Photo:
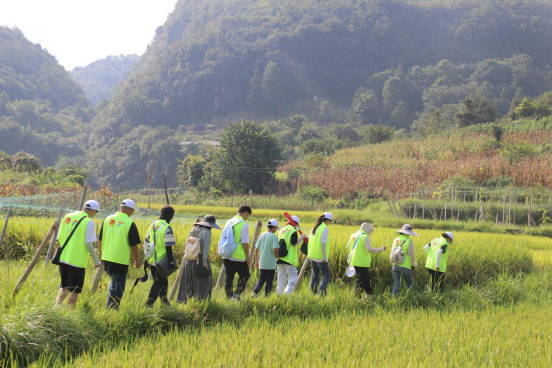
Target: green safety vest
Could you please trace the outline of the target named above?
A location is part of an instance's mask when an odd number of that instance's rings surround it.
[[[165,234],[166,230],[170,225],[164,220],[158,220],[150,227],[150,233],[148,234],[150,243],[153,240],[153,236],[155,236],[155,252],[148,260],[150,264],[155,264],[157,258],[157,263],[164,258],[167,254],[165,246]],[[151,232],[153,228],[153,235]]]
[[[367,267],[371,267],[371,255],[366,249],[365,244],[365,240],[368,235],[363,231],[359,230],[350,237],[349,246],[349,252],[352,252],[352,254],[350,262],[350,266]],[[356,242],[356,246],[354,247],[355,242]]]
[[[398,245],[404,242],[404,243],[401,248],[402,248],[403,252],[404,252],[405,258],[404,262],[400,264],[396,264],[396,265],[404,268],[411,269],[411,259],[409,254],[408,251],[409,246],[411,241],[408,235],[402,234],[399,237],[394,240],[393,244],[393,248]]]
[[[291,244],[291,238],[294,233],[298,230],[290,224],[288,224],[280,230],[278,236],[278,240],[284,240],[288,251],[288,253],[285,257],[281,257],[280,260],[284,261],[292,265],[297,266],[298,264],[298,248],[295,244]]]
[[[324,258],[322,250],[322,243],[321,241],[324,231],[327,227],[325,223],[321,223],[313,237],[312,232],[309,236],[308,250],[308,254],[309,258],[314,259],[322,259]],[[330,235],[328,232],[328,239],[326,245],[326,250],[327,262],[330,258],[331,249],[330,242]]]
[[[131,252],[128,237],[131,226],[133,222],[128,216],[128,215],[121,212],[119,212],[107,217],[104,221],[102,235],[101,251],[102,253],[102,260],[125,265],[129,265]]]
[[[86,217],[79,225],[75,232],[65,247],[61,255],[60,260],[62,262],[80,268],[86,268],[89,254],[86,245],[86,235],[88,224],[93,220],[89,218],[87,213],[83,211],[78,211],[65,215],[60,227],[58,240],[59,246],[63,246],[65,242],[81,218]]]
[[[245,221],[241,216],[237,215],[232,220],[234,236],[237,246],[232,256],[232,257],[236,259],[245,261],[247,258],[241,240],[241,234],[242,230],[245,225]],[[236,222],[242,220],[238,223]]]
[[[436,270],[437,254],[439,249],[444,245],[448,244],[444,237],[440,237],[431,241],[431,244],[428,251],[428,256],[426,262],[426,268],[433,269],[431,270]],[[441,256],[439,265],[441,273],[446,271],[447,262],[449,253],[449,247],[447,247],[447,251],[441,254]]]

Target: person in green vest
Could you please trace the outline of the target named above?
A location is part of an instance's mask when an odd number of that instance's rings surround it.
[[[277,262],[277,295],[286,294],[290,294],[294,291],[297,281],[298,271],[297,273],[298,259],[298,245],[303,241],[307,234],[298,235],[298,225],[300,221],[299,217],[295,216],[291,216],[292,220],[297,224],[297,228],[295,227],[288,221],[284,227],[278,232],[278,237],[280,248],[286,247],[288,253],[285,257],[280,257]]]
[[[279,223],[276,219],[272,219],[267,222],[267,231],[260,235],[256,244],[255,245],[255,253],[256,267],[259,269],[260,273],[259,279],[255,286],[251,297],[257,297],[266,283],[265,292],[265,296],[269,296],[272,290],[276,270],[279,251],[279,247],[280,247],[276,233],[279,227]]]
[[[429,280],[429,286],[431,291],[436,291],[438,288],[442,293],[444,289],[444,283],[448,257],[450,253],[449,245],[452,244],[454,236],[451,232],[444,232],[441,237],[433,240],[423,248],[428,254],[426,262],[426,267],[428,271],[430,279]]]
[[[173,206],[166,205],[161,208],[159,220],[156,221],[150,226],[145,242],[154,242],[150,238],[155,236],[155,253],[148,260],[151,265],[151,275],[153,283],[150,289],[146,305],[152,307],[158,297],[164,305],[170,305],[167,295],[168,291],[168,279],[159,273],[155,264],[167,256],[169,270],[176,270],[177,268],[172,249],[176,244],[174,234],[172,229],[170,223],[174,216],[175,212]]]
[[[135,223],[130,218],[133,214],[136,208],[135,201],[126,199],[121,202],[119,211],[105,219],[100,232],[98,244],[102,261],[106,272],[111,278],[107,299],[106,308],[118,309],[126,286],[126,282],[131,252],[135,262],[135,268],[139,268],[141,264],[138,254],[138,246],[141,242],[139,233]]]
[[[393,247],[400,246],[404,255],[404,262],[397,264],[393,262],[392,270],[394,278],[394,286],[392,290],[392,295],[398,295],[401,285],[401,277],[405,280],[408,289],[412,288],[413,284],[413,273],[417,265],[415,258],[414,245],[410,236],[419,236],[413,230],[412,226],[406,223],[398,232],[400,235],[393,242]]]
[[[100,204],[94,200],[89,200],[84,205],[81,211],[73,212],[64,216],[60,226],[57,238],[58,242],[58,246],[64,247],[61,254],[59,264],[59,269],[61,280],[61,284],[56,298],[55,305],[60,305],[67,297],[67,305],[71,306],[75,306],[84,285],[86,268],[88,264],[88,255],[92,257],[95,267],[99,266],[100,262],[95,252],[93,242],[97,241],[95,225],[93,219],[96,214],[100,211]]]
[[[326,212],[318,218],[314,227],[309,235],[308,252],[308,256],[311,262],[312,271],[311,272],[311,280],[310,289],[313,294],[320,292],[321,295],[326,295],[327,287],[330,281],[331,274],[329,264],[329,260],[331,252],[331,244],[328,226],[333,222],[333,216],[330,212]],[[322,279],[319,290],[318,287],[320,280],[320,273],[322,273]]]
[[[353,234],[351,236],[347,246],[349,253],[349,266],[353,266],[357,277],[355,287],[355,292],[360,296],[363,290],[368,297],[373,296],[373,290],[371,284],[369,269],[371,268],[372,254],[376,254],[384,252],[387,248],[385,246],[380,248],[372,248],[369,234],[370,235],[374,231],[374,227],[369,223],[364,222],[361,225],[359,230]]]
[[[247,205],[241,205],[238,209],[237,215],[228,221],[225,226],[232,226],[235,240],[237,246],[231,257],[223,258],[223,262],[226,274],[225,285],[225,291],[227,298],[237,301],[245,289],[250,276],[249,266],[251,262],[249,255],[249,244],[250,240],[249,229],[246,221],[252,213],[251,207]],[[236,272],[239,276],[237,283],[236,289],[233,288],[235,276]]]

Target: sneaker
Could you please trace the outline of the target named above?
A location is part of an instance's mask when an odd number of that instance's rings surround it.
[[[251,298],[257,298],[258,296],[258,294],[253,292],[250,297]]]
[[[231,298],[230,300],[235,301],[239,301],[240,299],[240,294],[234,294]]]

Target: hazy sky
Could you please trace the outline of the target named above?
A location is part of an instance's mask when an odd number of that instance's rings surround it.
[[[17,26],[31,42],[39,43],[68,70],[72,70],[75,66],[84,66],[109,55],[130,54],[142,54],[154,36],[156,28],[164,23],[168,15],[172,12],[176,0],[0,0],[0,25]]]

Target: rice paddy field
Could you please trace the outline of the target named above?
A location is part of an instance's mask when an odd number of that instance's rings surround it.
[[[221,290],[215,290],[211,302],[193,301],[185,305],[174,303],[169,307],[146,308],[145,303],[151,283],[140,284],[130,293],[134,279],[143,275],[143,270],[131,269],[120,311],[105,310],[108,277],[104,274],[99,290],[93,294],[89,291],[95,270],[87,268],[86,285],[75,309],[53,306],[59,283],[57,267],[39,262],[17,296],[13,298],[13,290],[53,218],[16,218],[8,227],[10,260],[0,261],[0,366],[69,367],[168,367],[197,365],[222,367],[265,366],[393,366],[550,366],[552,362],[552,336],[548,328],[552,302],[552,242],[550,238],[522,235],[491,234],[455,231],[455,242],[450,252],[445,293],[430,293],[426,287],[428,281],[423,246],[443,231],[426,229],[420,231],[415,243],[418,268],[414,275],[414,289],[395,298],[390,295],[392,280],[388,255],[396,229],[378,227],[371,237],[373,247],[387,245],[388,251],[373,257],[371,275],[377,297],[373,299],[358,298],[353,292],[354,280],[344,276],[347,254],[345,247],[350,236],[358,226],[330,225],[332,280],[326,297],[312,296],[308,289],[309,274],[304,278],[295,295],[248,298],[259,275],[255,271],[240,302],[227,301]],[[177,256],[181,259],[184,240],[192,226],[191,215],[175,220],[173,225],[178,246]],[[215,253],[220,233],[213,230],[213,244],[210,255],[215,281],[222,263]],[[235,209],[203,208],[197,214],[215,213],[220,223],[234,214]],[[317,214],[301,213],[302,227],[308,232]],[[268,210],[256,217],[265,220],[273,216],[283,223],[284,217],[278,212]],[[152,219],[143,217],[136,220],[142,235]],[[254,230],[254,221],[250,221],[250,232]]]

